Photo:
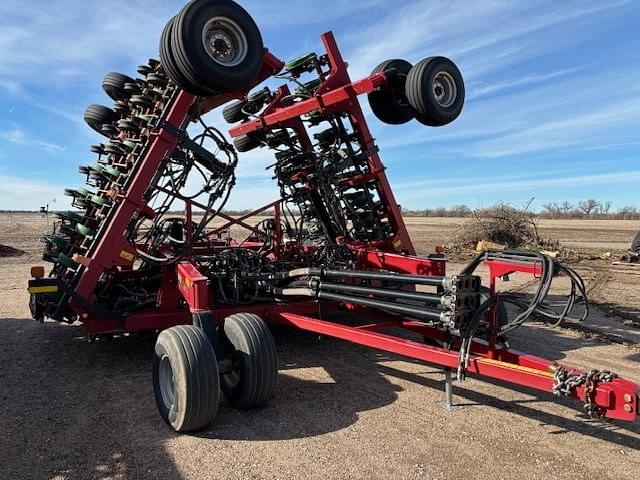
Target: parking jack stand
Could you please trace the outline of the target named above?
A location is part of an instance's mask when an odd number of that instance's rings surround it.
[[[447,411],[454,411],[463,407],[461,405],[457,405],[453,403],[453,383],[452,370],[449,368],[445,368],[445,398],[444,405]]]

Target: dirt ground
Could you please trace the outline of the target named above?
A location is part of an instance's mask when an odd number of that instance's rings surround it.
[[[0,260],[0,478],[119,479],[369,478],[396,479],[508,478],[529,479],[635,478],[640,467],[640,423],[601,423],[585,418],[578,403],[525,389],[472,379],[455,386],[456,401],[465,407],[452,413],[443,409],[442,372],[430,366],[326,338],[289,330],[276,331],[280,373],[276,397],[265,409],[239,412],[223,402],[214,426],[196,435],[177,435],[169,431],[156,412],[151,384],[151,343],[136,336],[88,344],[80,327],[47,322],[43,326],[29,318],[26,287],[29,266],[38,263],[39,237],[47,223],[38,215],[0,215],[0,243],[27,252],[25,256]],[[613,266],[603,261],[582,261],[576,266],[588,282],[595,305],[587,323],[554,330],[536,324],[527,325],[509,338],[514,348],[583,368],[604,367],[640,383],[640,332],[636,327],[640,309],[640,269]],[[544,222],[539,226],[570,248],[601,251],[626,249],[638,227],[637,222],[561,222]],[[460,223],[457,219],[410,219],[406,221],[420,253],[427,253],[434,245],[446,243]],[[452,264],[449,271],[455,272],[461,265]]]

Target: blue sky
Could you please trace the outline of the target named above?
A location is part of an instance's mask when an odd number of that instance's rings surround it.
[[[467,84],[467,101],[460,119],[448,126],[434,130],[413,122],[403,126],[385,126],[369,114],[371,128],[381,148],[381,154],[399,202],[410,209],[467,204],[476,208],[502,201],[521,205],[534,196],[536,208],[549,201],[577,200],[592,197],[613,202],[615,208],[640,203],[640,2],[632,1],[430,1],[346,0],[304,1],[247,0],[241,3],[254,15],[268,47],[283,60],[320,49],[320,33],[333,29],[354,79],[367,75],[380,61],[402,57],[414,63],[427,56],[444,55],[458,63]],[[2,0],[0,7],[0,209],[34,209],[55,198],[59,207],[67,204],[62,190],[81,183],[76,166],[94,162],[88,147],[101,139],[83,124],[82,115],[87,103],[109,103],[99,84],[109,70],[133,74],[137,65],[158,54],[158,38],[165,22],[185,4],[176,0],[104,0],[97,2],[74,0]],[[272,159],[266,150],[240,156],[239,181],[228,207],[249,208],[277,194],[265,167]],[[219,112],[212,113],[210,122],[220,125]]]

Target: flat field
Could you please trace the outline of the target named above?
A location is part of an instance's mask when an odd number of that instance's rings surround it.
[[[156,412],[150,378],[151,348],[150,341],[133,336],[88,344],[80,327],[48,322],[43,325],[29,319],[27,285],[30,264],[38,264],[39,238],[48,225],[40,215],[0,214],[0,244],[27,252],[24,256],[0,259],[0,478],[108,479],[345,478],[414,479],[493,478],[543,479],[636,478],[640,467],[640,423],[601,423],[585,418],[578,403],[506,384],[471,379],[455,386],[456,401],[465,407],[452,413],[443,409],[442,372],[430,366],[322,337],[291,331],[277,332],[280,373],[276,397],[266,408],[250,411],[234,410],[223,400],[215,424],[197,435],[176,435],[167,429]],[[640,268],[613,265],[601,260],[582,259],[574,264],[587,281],[594,307],[587,323],[554,330],[537,324],[528,324],[510,337],[512,347],[582,368],[604,367],[640,383]],[[557,238],[565,247],[590,254],[626,249],[640,224],[626,221],[541,221],[539,227],[542,235]],[[435,245],[448,243],[462,223],[458,219],[407,218],[408,228],[420,253],[429,253]],[[448,268],[455,273],[462,265],[454,263]],[[524,283],[514,278],[511,289]]]

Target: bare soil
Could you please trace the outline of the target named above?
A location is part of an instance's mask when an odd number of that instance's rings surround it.
[[[443,409],[442,372],[430,366],[326,338],[290,330],[276,331],[280,373],[276,398],[264,409],[239,412],[223,402],[214,426],[196,435],[177,435],[168,430],[155,410],[150,374],[152,345],[148,339],[132,336],[89,344],[81,327],[48,322],[43,325],[29,319],[27,285],[30,265],[38,264],[39,238],[47,223],[37,215],[0,215],[0,244],[26,251],[28,255],[0,260],[0,478],[110,479],[343,478],[415,479],[500,478],[536,479],[635,478],[640,467],[640,423],[601,423],[584,418],[579,404],[528,389],[472,379],[455,386],[456,401],[465,407],[452,413]],[[514,348],[583,368],[607,368],[640,383],[640,334],[634,321],[640,309],[640,270],[610,265],[603,261],[583,261],[576,265],[587,281],[596,305],[587,323],[556,330],[533,324],[523,327],[510,338]],[[571,248],[598,251],[627,249],[638,226],[635,222],[546,222],[540,227]],[[446,244],[461,221],[454,219],[408,219],[407,224],[421,254],[430,252],[435,244]],[[509,288],[526,288],[528,279],[513,278]],[[462,265],[452,264],[449,271],[455,272]]]

